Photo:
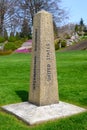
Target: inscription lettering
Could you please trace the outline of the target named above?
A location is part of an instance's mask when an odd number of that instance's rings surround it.
[[[50,44],[48,44],[50,43],[46,44],[46,57],[47,63],[49,60],[49,64],[47,64],[47,80],[48,82],[51,81],[52,74],[51,71],[51,66],[50,62],[51,58],[50,48]]]
[[[35,89],[36,81],[36,55],[34,58],[34,67],[33,80],[33,89]]]
[[[36,61],[37,59],[35,54],[34,61],[34,67],[33,80],[33,89],[35,89],[36,85],[36,68],[37,70],[36,65]],[[36,53],[37,49],[37,29],[35,29],[35,48],[34,50]]]
[[[49,64],[47,64],[47,81],[50,81],[51,79],[51,65]]]
[[[50,60],[50,44],[48,44],[50,43],[46,44],[46,59],[49,60]]]
[[[37,51],[37,29],[35,29],[35,51]]]

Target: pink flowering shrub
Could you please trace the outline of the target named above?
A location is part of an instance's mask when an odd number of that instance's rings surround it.
[[[31,49],[25,49],[27,48],[23,49],[18,50],[18,49],[14,51],[17,53],[30,53],[31,51]]]
[[[29,41],[24,42],[21,47],[15,50],[15,53],[30,53],[32,50],[32,40],[27,40]]]

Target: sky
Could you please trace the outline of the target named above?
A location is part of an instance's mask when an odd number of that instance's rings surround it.
[[[62,0],[62,6],[67,9],[69,13],[68,12],[69,18],[68,22],[71,23],[77,23],[77,25],[80,21],[82,17],[83,20],[85,25],[86,24],[87,26],[87,0]]]

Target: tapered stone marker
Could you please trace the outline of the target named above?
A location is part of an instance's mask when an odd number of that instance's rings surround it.
[[[30,125],[32,125],[56,119],[61,118],[75,114],[87,111],[86,109],[78,107],[77,106],[59,101],[58,96],[58,88],[56,70],[55,55],[54,46],[53,29],[52,18],[51,14],[48,13],[44,11],[42,11],[35,15],[34,20],[33,39],[33,43],[32,60],[32,64],[30,89],[29,98],[29,102],[24,102],[16,104],[7,105],[2,107],[5,110],[15,115],[22,120]]]
[[[33,40],[32,59],[31,76],[30,85],[29,98],[29,102],[33,103],[33,104],[41,106],[46,105],[55,104],[59,102],[58,93],[57,73],[56,68],[55,54],[54,43],[53,23],[52,16],[52,15],[44,10],[39,12],[34,16],[33,33]]]
[[[2,107],[5,110],[15,115],[22,120],[30,125],[36,124],[56,119],[61,118],[75,114],[86,111],[86,109],[75,106],[71,104],[66,103],[59,101],[58,96],[58,88],[56,71],[55,54],[54,46],[53,27],[52,16],[48,12],[42,11],[38,13],[37,13],[34,18],[33,38],[33,43],[32,60],[31,81],[30,85],[29,102],[24,102],[16,104],[7,105]]]

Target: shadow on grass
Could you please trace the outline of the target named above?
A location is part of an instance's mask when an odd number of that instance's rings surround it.
[[[22,91],[15,91],[18,96],[20,97],[23,102],[26,101],[28,101],[28,92],[26,91],[20,90]]]

